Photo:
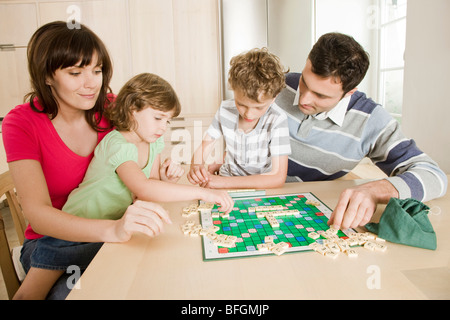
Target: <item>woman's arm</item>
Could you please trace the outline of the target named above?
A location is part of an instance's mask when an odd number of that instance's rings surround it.
[[[121,220],[110,220],[88,219],[72,215],[55,208],[52,205],[43,171],[38,161],[32,160],[21,160],[8,163],[24,215],[36,233],[42,234],[69,241],[86,242],[118,242],[127,241],[136,230],[152,236],[162,232],[162,224],[161,220],[170,223],[167,212],[157,204],[138,202],[129,207]]]

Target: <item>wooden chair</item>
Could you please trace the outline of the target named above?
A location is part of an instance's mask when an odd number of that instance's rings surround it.
[[[11,249],[7,237],[3,218],[0,213],[0,265],[9,299],[11,299],[19,288],[21,280],[23,280],[23,273],[21,276],[21,266],[15,266],[13,256],[13,249],[16,253],[20,252],[20,248],[18,247]],[[8,170],[7,172],[0,174],[0,197],[6,196],[6,200],[7,200],[20,245],[22,245],[24,240],[24,235],[26,224],[21,208],[16,195],[13,180]]]

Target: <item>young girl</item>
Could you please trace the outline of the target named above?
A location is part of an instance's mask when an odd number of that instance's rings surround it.
[[[73,214],[90,218],[109,219],[118,219],[123,213],[123,207],[131,203],[133,199],[162,202],[201,199],[205,201],[219,204],[223,211],[230,212],[233,204],[227,192],[223,191],[212,192],[204,189],[185,185],[179,185],[169,182],[177,182],[184,172],[180,166],[167,159],[161,166],[160,159],[160,153],[164,147],[163,136],[171,119],[179,115],[180,107],[176,94],[168,82],[156,75],[147,73],[143,73],[134,77],[126,83],[119,93],[113,106],[106,110],[107,116],[115,128],[102,141],[96,149],[95,156],[88,169],[84,180],[77,189],[73,191],[63,209]]]
[[[163,135],[170,120],[180,114],[180,103],[171,85],[157,75],[145,73],[134,77],[124,85],[112,106],[105,111],[114,128],[100,143],[95,150],[95,155],[80,186],[72,192],[62,210],[77,216],[93,219],[110,219],[115,220],[121,218],[125,210],[134,200],[155,201],[179,201],[201,199],[207,202],[217,203],[225,213],[231,211],[233,203],[227,192],[175,184],[184,172],[181,167],[169,160],[160,165],[160,152],[164,149]],[[44,251],[51,259],[35,258],[33,275],[26,278],[28,284],[41,277],[40,269],[54,269],[51,275],[46,271],[46,284],[42,286],[42,278],[39,296],[44,298],[54,283],[69,266],[80,262],[76,256],[78,243],[61,240],[50,237],[42,237],[36,246],[36,256],[40,257]],[[142,225],[142,230],[137,230],[152,236],[162,231],[162,223],[158,223],[156,232]],[[86,268],[87,264],[79,267]]]

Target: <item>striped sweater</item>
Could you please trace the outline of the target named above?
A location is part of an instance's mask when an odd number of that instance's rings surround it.
[[[287,112],[292,152],[289,158],[289,164],[287,182],[304,181],[332,180],[343,176],[352,170],[363,158],[367,157],[384,172],[388,175],[387,180],[391,182],[398,191],[400,199],[413,198],[422,201],[427,201],[445,195],[447,187],[447,178],[445,174],[432,159],[418,148],[413,140],[405,138],[397,121],[391,117],[387,111],[360,92],[355,92],[351,98],[341,127],[329,118],[321,120],[312,116],[305,120],[306,116],[302,113],[294,102],[298,88],[300,73],[289,73],[286,78],[287,85],[277,98],[276,103]]]

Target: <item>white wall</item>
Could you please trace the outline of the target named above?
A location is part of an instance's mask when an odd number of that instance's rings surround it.
[[[434,159],[446,173],[450,173],[450,89],[450,38],[448,34],[450,27],[450,0],[408,0],[406,48],[405,56],[404,91],[403,118],[402,124],[405,134],[416,141],[420,148]]]
[[[222,35],[222,52],[224,95],[225,99],[232,98],[232,91],[227,90],[227,83],[230,59],[234,56],[250,49],[266,47],[280,58],[284,66],[292,71],[301,72],[313,43],[312,34],[312,0],[221,0]]]
[[[228,89],[228,79],[229,63],[232,57],[246,51],[256,48],[267,47],[267,5],[266,0],[221,0],[222,50],[223,78],[223,95],[224,99],[229,99],[233,97],[233,92]]]
[[[374,11],[374,7],[377,2],[373,0],[315,0],[315,11],[316,15],[315,28],[315,41],[322,35],[329,32],[338,32],[350,35],[363,46],[370,56],[370,66],[366,76],[358,87],[360,91],[364,92],[367,96],[377,100],[377,74],[378,62],[376,57],[378,56],[378,31],[373,21]]]
[[[285,68],[289,68],[291,72],[302,72],[305,62],[314,42],[312,29],[313,5],[313,0],[268,0],[268,46],[269,50],[278,56],[281,60]]]

